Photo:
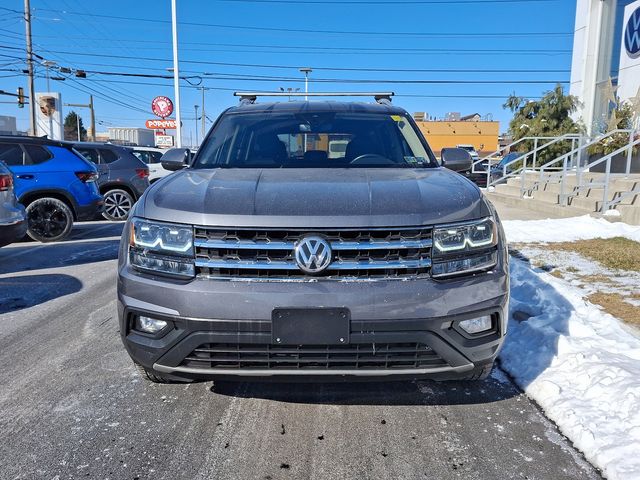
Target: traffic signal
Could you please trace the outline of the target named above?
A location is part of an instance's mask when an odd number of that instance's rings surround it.
[[[22,87],[18,87],[17,92],[18,106],[19,108],[23,108],[25,104],[24,90]]]

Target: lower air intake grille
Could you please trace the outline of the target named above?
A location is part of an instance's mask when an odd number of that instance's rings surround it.
[[[183,360],[181,367],[209,369],[268,369],[272,370],[283,369],[314,370],[351,369],[355,370],[378,369],[421,369],[445,366],[446,362],[426,345],[417,343],[386,343],[339,345],[285,346],[262,344],[237,344],[216,343],[212,344],[203,344]]]

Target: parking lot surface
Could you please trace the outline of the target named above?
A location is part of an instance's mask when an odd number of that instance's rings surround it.
[[[115,311],[116,255],[122,224],[94,222],[77,225],[68,241],[53,244],[19,243],[0,249],[0,413],[0,478],[213,479],[389,478],[400,479],[592,479],[600,476],[499,369],[486,382],[470,383],[403,382],[319,384],[236,383],[150,384],[139,377],[121,343]]]

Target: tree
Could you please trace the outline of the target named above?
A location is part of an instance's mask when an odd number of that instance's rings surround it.
[[[77,141],[78,139],[78,123],[79,121],[80,137],[81,141],[87,141],[87,132],[83,125],[82,118],[74,111],[72,111],[66,115],[64,121],[64,140]]]
[[[553,90],[549,91],[538,101],[527,100],[514,94],[509,97],[503,107],[515,113],[509,125],[509,131],[514,141],[527,137],[555,137],[570,133],[580,133],[584,130],[581,125],[573,120],[571,116],[579,108],[579,102],[576,96],[565,95],[562,85],[557,85]],[[571,149],[571,140],[564,142],[559,142],[538,151],[537,157],[539,165],[560,156]],[[534,149],[534,140],[525,140],[516,146],[516,151],[527,152]],[[543,144],[539,140],[538,145]]]
[[[622,130],[633,130],[633,125],[634,113],[631,103],[626,103],[622,104],[618,103],[616,107],[611,113],[606,132],[604,133],[609,133],[619,129]],[[620,132],[608,136],[604,139],[593,145],[588,148],[589,154],[594,155],[603,156],[614,152],[630,143],[630,133]],[[634,147],[632,150],[635,155],[638,151],[638,147]]]

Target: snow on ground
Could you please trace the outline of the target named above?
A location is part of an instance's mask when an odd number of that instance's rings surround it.
[[[509,242],[565,242],[583,239],[625,237],[640,242],[640,227],[626,224],[621,222],[612,223],[607,220],[586,215],[578,217],[559,219],[535,220],[526,221],[518,220],[504,221],[503,225]]]
[[[512,258],[510,320],[508,336],[500,356],[501,364],[530,397],[534,399],[590,462],[602,470],[607,478],[619,480],[640,479],[640,341],[621,322],[585,300],[583,289],[568,281],[556,278],[520,259]],[[510,241],[548,242],[621,236],[640,241],[640,228],[583,217],[569,219],[536,221],[505,221],[504,226]],[[632,275],[628,281],[638,281]]]

